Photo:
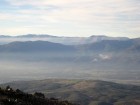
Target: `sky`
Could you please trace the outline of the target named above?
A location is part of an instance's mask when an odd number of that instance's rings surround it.
[[[119,36],[119,37],[123,36],[124,37],[140,37],[140,0],[0,0],[0,35],[13,35],[36,34],[45,34],[63,36],[81,36],[85,37],[93,35],[106,35],[115,37]]]

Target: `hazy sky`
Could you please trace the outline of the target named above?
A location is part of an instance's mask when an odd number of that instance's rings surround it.
[[[0,34],[3,35],[17,35],[30,34],[28,33],[35,34],[47,34],[65,36],[81,36],[100,35],[119,36],[136,37],[140,37],[140,0],[0,0]]]

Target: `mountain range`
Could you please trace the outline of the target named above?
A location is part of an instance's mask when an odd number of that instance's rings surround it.
[[[0,44],[6,44],[10,42],[17,41],[35,41],[39,40],[52,42],[57,43],[59,43],[67,45],[72,45],[85,44],[97,42],[104,40],[127,40],[130,38],[124,37],[109,37],[104,35],[96,36],[98,35],[93,35],[89,37],[66,37],[62,36],[61,38],[61,36],[45,35],[44,35],[28,34],[27,35],[13,36],[0,35]]]
[[[63,50],[67,51],[71,51],[84,49],[90,51],[108,52],[111,51],[115,52],[127,50],[136,51],[140,51],[140,40],[139,38],[133,39],[121,40],[123,39],[107,39],[107,37],[103,38],[102,39],[103,35],[102,37],[98,37],[96,41],[97,42],[93,41],[92,43],[81,44],[77,45],[70,45],[64,44],[45,41],[39,40],[41,41],[19,41],[8,43],[9,44],[0,45],[0,51],[16,51],[20,52],[24,51],[28,52],[29,51],[51,51],[49,50],[56,51],[63,51]],[[71,41],[69,38],[69,42]],[[25,37],[27,37],[26,35]]]
[[[35,92],[43,92],[48,97],[54,97],[61,100],[65,100],[82,105],[140,105],[140,87],[135,85],[140,85],[140,38],[136,38],[132,39],[124,37],[115,37],[101,36],[79,37],[60,37],[48,35],[36,35],[28,34],[30,35],[16,36],[0,36],[0,74],[0,83],[3,83],[11,81],[18,81],[16,82],[11,82],[0,86],[5,86],[9,85],[14,88],[18,88],[26,92],[32,93]],[[20,81],[22,80],[39,80],[37,81]],[[112,82],[105,82],[107,81],[114,81]],[[126,83],[124,84],[119,84],[118,83]],[[119,82],[117,83],[112,83],[114,82]],[[58,79],[51,79],[56,78]],[[40,80],[45,79],[47,80]]]
[[[34,35],[28,35],[24,36],[16,36],[16,38],[21,40],[23,37],[27,37],[26,41],[16,41],[5,44],[0,45],[0,64],[1,62],[0,69],[5,71],[0,74],[0,79],[7,78],[3,80],[16,80],[24,78],[31,79],[33,78],[38,79],[45,79],[46,77],[59,78],[77,78],[82,79],[97,79],[119,81],[121,80],[126,81],[131,81],[135,82],[140,80],[140,65],[139,67],[140,61],[140,38],[131,39],[123,37],[121,38],[115,38],[104,36],[93,36],[85,38],[81,37],[85,40],[91,40],[96,39],[96,40],[83,44],[72,44],[73,37],[65,37],[67,44],[62,43],[54,42],[39,40],[31,41],[27,41],[28,37],[34,38],[41,37],[45,37],[58,38],[63,39],[63,37],[51,36],[44,35],[40,36]],[[6,41],[10,36],[0,36],[5,37]],[[77,38],[80,42],[80,37],[75,37],[77,41]],[[4,38],[0,38],[1,41]],[[71,43],[70,45],[67,43]],[[24,71],[28,70],[28,72]]]

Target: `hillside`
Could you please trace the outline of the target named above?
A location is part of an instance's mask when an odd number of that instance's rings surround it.
[[[59,51],[57,52],[62,51],[67,51],[67,52],[72,50],[73,52],[74,48],[72,47],[67,45],[63,45],[58,43],[54,43],[46,41],[26,41],[24,42],[12,42],[8,44],[2,45],[0,45],[0,52],[35,52],[33,51],[38,52],[46,52],[46,51],[48,52],[53,51],[51,52],[55,51]]]
[[[81,105],[139,105],[140,103],[140,86],[131,85],[127,85],[110,82],[95,80],[70,80],[58,79],[60,80],[54,79],[46,79],[48,80],[30,81],[25,81],[13,82],[6,84],[0,86],[5,86],[9,85],[14,88],[18,88],[26,92],[33,93],[37,91],[40,92],[44,93],[47,97],[54,97],[60,99],[67,100],[71,102],[78,103]]]
[[[62,101],[61,99],[61,101],[55,98],[45,98],[44,94],[42,93],[34,92],[36,93],[32,94],[25,93],[18,89],[14,90],[8,86],[7,85],[6,89],[4,89],[0,88],[0,105],[77,105],[75,104],[70,103],[67,101]]]

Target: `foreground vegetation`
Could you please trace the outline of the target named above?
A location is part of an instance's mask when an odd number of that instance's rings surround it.
[[[75,105],[77,104],[73,104],[67,101],[61,101],[57,99],[53,98],[45,98],[45,95],[41,93],[36,92],[33,94],[31,94],[25,93],[18,89],[16,90],[14,90],[8,86],[7,85],[6,89],[4,89],[0,88],[0,105]]]

